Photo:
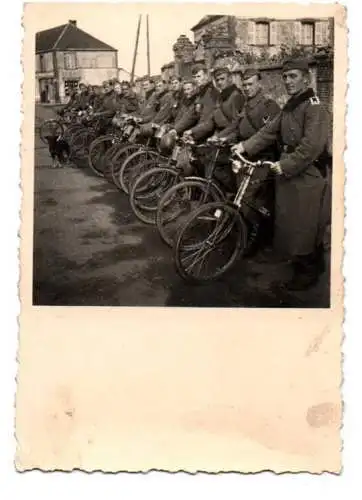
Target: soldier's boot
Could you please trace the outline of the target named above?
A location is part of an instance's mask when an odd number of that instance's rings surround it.
[[[283,287],[290,291],[298,291],[307,290],[316,285],[318,282],[325,269],[323,250],[320,246],[313,254],[297,258],[293,263],[293,275],[290,281],[286,282]]]

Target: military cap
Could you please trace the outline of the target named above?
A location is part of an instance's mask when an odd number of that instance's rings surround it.
[[[254,76],[258,76],[259,79],[261,79],[261,75],[260,71],[256,68],[247,68],[242,74],[242,78],[245,80],[253,77]]]
[[[192,79],[185,79],[182,81],[182,85],[188,84],[192,84],[194,87],[195,83]]]
[[[289,59],[285,61],[283,65],[282,70],[283,73],[287,71],[294,70],[298,70],[306,72],[308,72],[309,68],[308,60],[304,59]]]
[[[200,71],[207,73],[207,67],[205,65],[201,64],[196,64],[192,69],[192,74],[195,75]]]
[[[226,67],[218,67],[213,70],[213,76],[215,79],[218,75],[223,74],[230,74],[230,72],[229,68],[225,66]]]

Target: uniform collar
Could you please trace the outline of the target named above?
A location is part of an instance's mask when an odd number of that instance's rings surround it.
[[[291,111],[298,107],[301,103],[315,96],[315,92],[312,88],[308,88],[308,89],[295,96],[290,97],[290,98],[285,105],[283,109],[285,111]]]
[[[150,98],[153,94],[154,93],[154,89],[152,89],[148,91],[145,93],[145,96],[146,100]]]
[[[213,85],[211,81],[209,81],[199,89],[199,95],[200,97],[204,96],[208,89],[209,89],[214,86]]]
[[[166,94],[167,94],[167,92],[169,91],[165,90],[163,91],[159,94],[157,96],[158,101],[160,99]]]
[[[221,91],[220,95],[220,99],[221,101],[225,101],[231,96],[234,91],[238,91],[237,87],[233,84],[231,85],[222,91]]]
[[[262,100],[263,96],[262,90],[260,88],[257,93],[252,97],[251,98],[247,98],[246,103],[248,107],[253,107]]]

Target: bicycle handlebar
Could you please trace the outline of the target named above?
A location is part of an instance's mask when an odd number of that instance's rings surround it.
[[[263,166],[270,166],[274,164],[274,162],[266,160],[258,160],[255,162],[253,162],[249,160],[244,156],[236,151],[233,151],[233,155],[237,156],[240,161],[244,164],[248,166],[256,167]]]

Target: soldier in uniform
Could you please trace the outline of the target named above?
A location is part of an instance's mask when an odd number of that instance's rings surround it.
[[[214,76],[217,86],[220,91],[217,98],[213,111],[189,131],[194,140],[200,141],[212,135],[218,136],[221,132],[235,122],[244,105],[244,97],[233,83],[231,74],[228,68],[217,68],[214,72]]]
[[[168,90],[167,87],[166,82],[160,79],[156,84],[156,113],[152,121],[159,125],[163,125],[167,123],[171,120],[172,116],[173,106],[175,101],[173,92]]]
[[[140,117],[147,123],[152,120],[156,113],[156,105],[155,84],[153,78],[149,78],[143,82],[144,100],[140,108]]]
[[[172,110],[171,123],[173,128],[161,138],[161,147],[165,150],[172,150],[177,136],[181,136],[188,126],[188,124],[195,118],[195,103],[196,97],[195,88],[195,84],[193,80],[184,80],[182,87],[182,97],[180,101],[176,106],[175,103]]]
[[[123,81],[121,84],[122,89],[121,98],[121,112],[128,114],[133,114],[137,113],[139,109],[139,105],[138,100],[136,94],[132,90],[129,82]]]
[[[282,150],[280,160],[274,163],[271,169],[276,176],[275,201],[274,250],[292,263],[293,276],[288,282],[278,284],[290,290],[306,290],[315,284],[324,268],[322,238],[330,210],[329,205],[329,168],[331,160],[328,154],[328,113],[310,86],[310,76],[308,64],[305,60],[288,60],[283,66],[282,75],[286,90],[290,98],[279,114],[254,135],[235,146],[236,150],[252,157],[279,140]]]

